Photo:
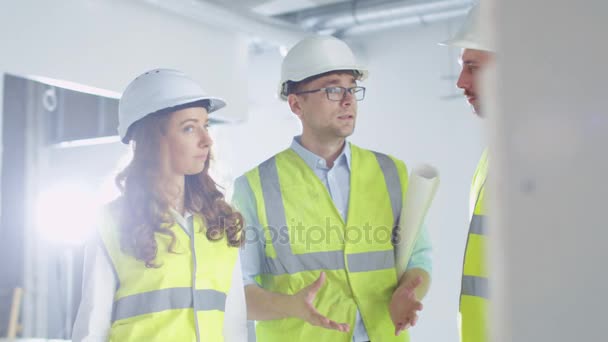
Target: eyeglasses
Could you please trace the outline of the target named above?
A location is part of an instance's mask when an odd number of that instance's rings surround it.
[[[324,91],[326,94],[328,99],[332,101],[342,101],[345,97],[347,92],[351,94],[357,101],[364,100],[366,87],[357,86],[348,88],[336,86],[331,87],[326,87],[317,89],[298,92],[294,93],[296,95],[319,92],[320,91]]]

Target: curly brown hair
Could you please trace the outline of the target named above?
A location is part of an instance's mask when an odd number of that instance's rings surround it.
[[[160,267],[154,262],[159,248],[154,235],[157,232],[172,237],[167,250],[173,254],[176,241],[176,235],[167,227],[175,222],[169,211],[170,204],[160,191],[160,150],[161,136],[165,133],[171,112],[165,111],[149,115],[132,125],[133,158],[127,167],[117,175],[115,181],[122,194],[121,208],[118,217],[121,249],[145,263],[146,267]],[[207,238],[211,241],[219,241],[225,237],[229,246],[238,247],[243,243],[243,216],[226,202],[223,194],[216,183],[208,174],[211,157],[206,160],[203,171],[197,174],[185,176],[184,191],[184,208],[193,214],[200,214],[204,219],[206,227],[202,227],[199,233],[205,232]]]

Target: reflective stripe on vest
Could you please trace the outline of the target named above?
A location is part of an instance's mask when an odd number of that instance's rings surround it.
[[[155,262],[161,266],[157,268],[148,268],[140,261],[121,249],[119,228],[115,220],[119,213],[117,207],[108,207],[100,233],[104,248],[114,268],[119,285],[115,292],[112,316],[112,325],[109,331],[108,341],[141,341],[160,342],[176,340],[183,341],[223,341],[224,312],[226,297],[232,282],[232,273],[225,270],[234,268],[238,255],[238,248],[228,247],[226,243],[209,241],[204,233],[199,233],[204,227],[203,217],[194,214],[188,222],[190,227],[182,227],[175,223],[167,226],[175,235],[174,253],[167,252],[171,241],[169,236],[156,233],[155,238],[158,247]]]
[[[280,242],[278,238],[271,239],[278,258],[267,258],[263,272],[276,275],[297,273],[302,271],[327,270],[337,270],[345,268],[344,259],[344,251],[325,251],[294,255],[291,249],[290,241],[275,157],[272,157],[259,166],[260,181],[266,210],[266,215],[271,236],[286,238]],[[350,272],[364,272],[374,270],[393,268],[394,264],[393,250],[351,254],[347,255]],[[401,183],[396,166],[389,156],[374,152],[384,176],[387,187],[396,224],[398,220],[402,204]]]
[[[478,165],[473,181],[471,192],[471,197],[473,201],[473,213],[470,224],[464,260],[460,302],[461,324],[461,341],[466,342],[488,342],[487,323],[487,317],[489,301],[489,282],[487,276],[485,261],[486,243],[486,237],[488,231],[484,199],[485,195],[485,184],[487,176],[487,151],[485,151]]]
[[[486,219],[485,215],[473,215],[471,221],[469,230],[469,234],[484,235],[486,234]]]
[[[194,307],[195,311],[213,311],[211,310],[225,311],[226,294],[218,291],[208,289],[195,291],[195,300],[193,300],[191,288],[167,288],[128,296],[121,298],[115,302],[115,310],[112,321],[124,319],[140,315],[169,310],[190,308]]]
[[[487,278],[471,276],[463,276],[462,281],[462,295],[466,295],[485,298],[485,299],[489,299],[488,286],[488,280]]]
[[[474,296],[489,299],[488,290],[488,281],[486,277],[467,274],[463,274],[462,279],[461,295]],[[486,224],[487,218],[483,215],[476,215],[474,214],[471,220],[469,230],[469,235],[480,235],[485,237],[486,231],[487,233]],[[467,249],[469,248],[469,244],[467,241]],[[465,250],[465,259],[467,255]]]

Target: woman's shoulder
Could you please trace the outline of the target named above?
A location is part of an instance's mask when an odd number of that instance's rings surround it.
[[[99,215],[98,219],[99,225],[98,229],[105,229],[116,226],[125,210],[125,204],[126,202],[123,196],[121,196],[105,204],[100,208]]]
[[[102,214],[107,215],[112,215],[112,216],[120,214],[124,209],[124,208],[126,201],[124,197],[125,196],[120,196],[106,203],[102,206]]]

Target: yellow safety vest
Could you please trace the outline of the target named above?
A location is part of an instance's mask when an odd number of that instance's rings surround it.
[[[351,173],[349,207],[346,223],[342,218],[325,186],[305,162],[290,148],[274,156],[246,174],[257,204],[257,214],[266,236],[265,259],[260,279],[262,287],[275,293],[294,294],[315,281],[323,270],[327,274],[326,282],[317,294],[314,304],[320,313],[333,320],[350,324],[351,333],[344,333],[313,326],[300,319],[292,318],[258,322],[256,329],[257,340],[267,342],[280,341],[351,342],[358,308],[371,341],[409,341],[407,331],[396,338],[388,307],[397,283],[393,246],[391,236],[399,216],[408,181],[406,166],[403,162],[386,155],[358,148],[351,144]]]
[[[115,216],[109,213],[100,229],[101,238],[113,265],[119,284],[115,294],[112,323],[109,337],[109,341],[144,341],[148,342],[185,341],[224,341],[223,332],[224,311],[227,294],[231,286],[233,270],[237,261],[238,248],[229,247],[225,239],[214,242],[208,240],[204,232],[198,232],[204,224],[202,217],[193,215],[193,238],[177,223],[168,228],[176,235],[175,253],[166,252],[171,237],[159,233],[155,235],[158,246],[155,262],[162,266],[158,268],[147,268],[143,262],[121,251],[117,226],[113,220]]]
[[[486,265],[486,244],[487,224],[485,204],[485,184],[487,176],[488,163],[487,150],[483,154],[476,170],[471,187],[471,197],[474,208],[469,230],[468,239],[465,252],[460,300],[461,326],[461,342],[483,342],[488,341],[487,330],[487,313],[489,303],[487,270]]]

